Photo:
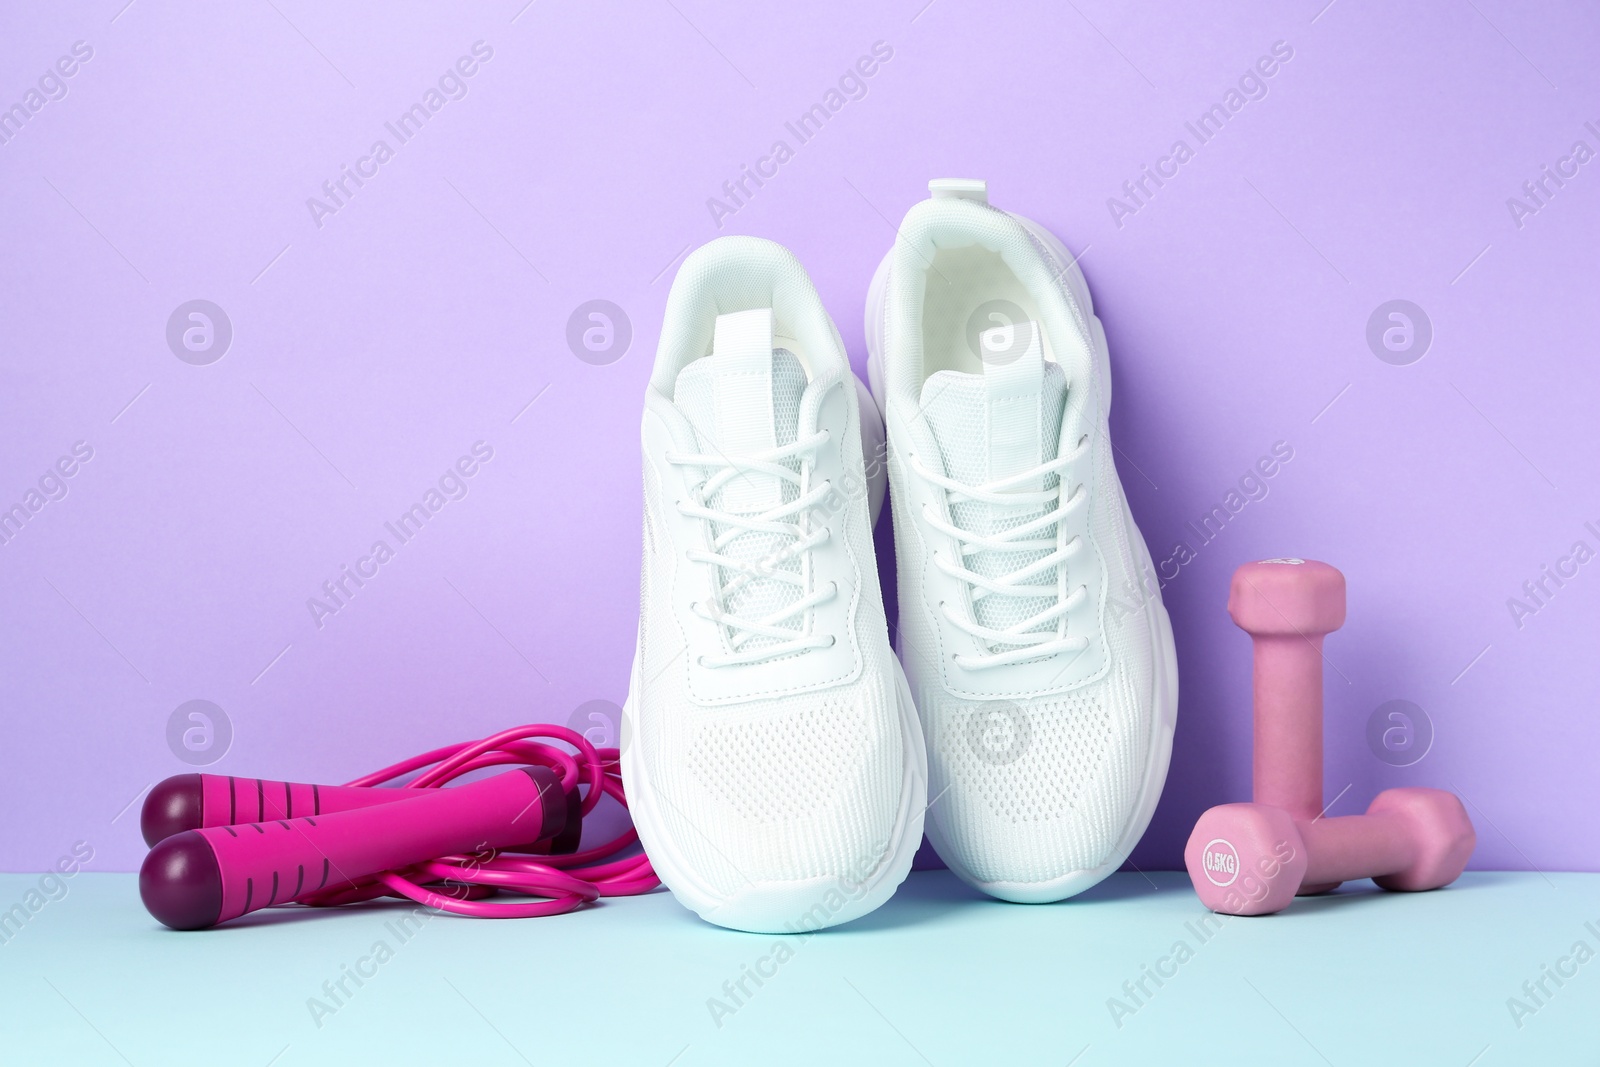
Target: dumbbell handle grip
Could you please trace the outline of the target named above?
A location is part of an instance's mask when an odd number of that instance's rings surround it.
[[[1312,885],[1381,877],[1402,871],[1411,865],[1416,855],[1413,826],[1402,815],[1380,813],[1297,821],[1296,826],[1306,850],[1308,863],[1302,885]]]
[[[1253,801],[1287,810],[1297,820],[1312,820],[1321,814],[1323,803],[1323,635],[1263,635],[1254,635]]]

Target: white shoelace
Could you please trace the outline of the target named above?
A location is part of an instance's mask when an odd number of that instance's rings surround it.
[[[711,476],[695,487],[690,500],[676,503],[681,514],[709,521],[717,531],[709,550],[690,549],[685,553],[691,561],[711,565],[733,578],[715,582],[713,604],[693,603],[695,614],[726,627],[730,653],[701,655],[700,664],[710,668],[755,663],[812,649],[831,647],[837,638],[812,632],[810,611],[838,594],[836,582],[814,589],[810,550],[830,540],[830,527],[813,523],[812,509],[832,492],[829,480],[811,485],[815,450],[829,439],[827,430],[754,456],[733,459],[719,454],[670,452],[665,459],[671,464],[713,470]],[[756,515],[737,515],[713,508],[708,503],[724,485],[748,473],[767,474],[798,486],[797,498]],[[756,620],[727,611],[728,598],[756,579],[770,579],[798,586],[802,594],[783,608]],[[734,559],[722,552],[735,538],[754,531],[783,537],[781,547],[757,560]],[[767,637],[775,642],[752,648],[744,647],[755,637]],[[780,566],[793,558],[801,561],[798,572]],[[784,463],[798,458],[798,471]]]
[[[1083,583],[1067,592],[1063,564],[1082,549],[1081,534],[1060,545],[1058,531],[1069,510],[1079,507],[1088,499],[1081,485],[1068,495],[1062,471],[1086,450],[1086,436],[1073,451],[1028,470],[977,486],[967,485],[927,468],[914,455],[910,458],[917,474],[945,490],[947,505],[971,501],[1023,513],[1055,504],[1040,516],[989,536],[955,526],[924,506],[923,516],[930,526],[955,540],[960,548],[961,561],[952,561],[935,552],[933,559],[938,569],[968,586],[973,607],[987,595],[1052,600],[1051,605],[1003,630],[981,625],[973,614],[959,612],[946,601],[939,608],[951,623],[975,638],[990,651],[976,655],[956,654],[955,661],[966,670],[979,670],[1042,658],[1062,652],[1079,652],[1088,646],[1086,637],[1068,635],[1066,614],[1088,595]],[[1004,575],[989,578],[966,567],[967,558],[982,552],[1008,552],[1049,549],[1046,555]],[[1007,488],[1020,483],[1041,483],[1051,474],[1059,476],[1055,489],[1029,490]],[[1053,575],[1043,583],[1029,581],[1053,571]],[[1038,628],[1053,622],[1049,629]]]

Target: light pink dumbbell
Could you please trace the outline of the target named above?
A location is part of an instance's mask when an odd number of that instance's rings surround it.
[[[1345,578],[1336,568],[1318,561],[1284,558],[1244,564],[1234,572],[1227,609],[1234,622],[1253,637],[1253,802],[1282,808],[1296,820],[1310,821],[1323,813],[1323,640],[1343,624],[1346,616]],[[1304,895],[1329,891],[1338,885],[1312,882],[1299,891]]]
[[[1462,873],[1475,845],[1475,831],[1458,797],[1443,790],[1405,786],[1379,793],[1364,815],[1297,821],[1281,808],[1258,804],[1225,804],[1210,809],[1199,819],[1186,847],[1185,860],[1198,896],[1213,911],[1237,915],[1271,914],[1287,907],[1305,883],[1323,884],[1370,877],[1386,890],[1420,891],[1446,886]]]
[[[1420,890],[1442,887],[1460,875],[1475,844],[1475,834],[1461,802],[1447,791],[1406,787],[1379,794],[1365,815],[1322,819],[1322,637],[1341,626],[1345,617],[1345,583],[1338,569],[1317,561],[1282,559],[1244,565],[1235,574],[1228,599],[1230,616],[1254,641],[1254,740],[1253,785],[1255,803],[1221,805],[1206,812],[1197,823],[1186,848],[1185,861],[1198,895],[1214,911],[1244,915],[1268,914],[1285,908],[1295,896],[1326,892],[1347,879],[1373,877],[1385,889]]]

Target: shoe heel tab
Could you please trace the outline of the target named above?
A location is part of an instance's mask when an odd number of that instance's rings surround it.
[[[946,178],[929,180],[928,187],[932,199],[964,199],[987,205],[988,201],[986,181],[981,179],[967,179]]]

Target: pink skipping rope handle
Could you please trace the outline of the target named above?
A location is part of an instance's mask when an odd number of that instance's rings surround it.
[[[204,848],[226,870],[219,914],[181,923],[182,928],[206,927],[269,904],[340,905],[394,895],[454,914],[498,918],[561,914],[603,897],[645,893],[660,884],[643,853],[615,858],[639,842],[633,828],[589,850],[568,855],[545,855],[552,835],[566,833],[607,794],[626,807],[617,748],[597,749],[576,731],[549,724],[515,727],[479,741],[441,747],[354,780],[343,787],[323,787],[206,775],[185,777],[186,801],[152,791],[142,821],[147,840],[156,845],[141,872],[142,890],[148,877],[147,905],[158,899],[158,885],[182,880],[180,852]],[[498,775],[450,790],[438,805],[403,803],[469,773],[495,766],[537,768],[527,775]],[[266,890],[269,872],[279,887],[246,904],[233,880],[253,891],[246,875],[259,867]],[[308,866],[317,880],[288,886],[289,872]],[[541,898],[523,902],[486,902],[500,891]],[[549,796],[538,831],[526,807],[539,805],[542,796]],[[425,768],[399,788],[371,788]],[[321,875],[345,859],[343,876]],[[547,742],[570,744],[575,754]],[[189,838],[182,846],[169,833]]]

